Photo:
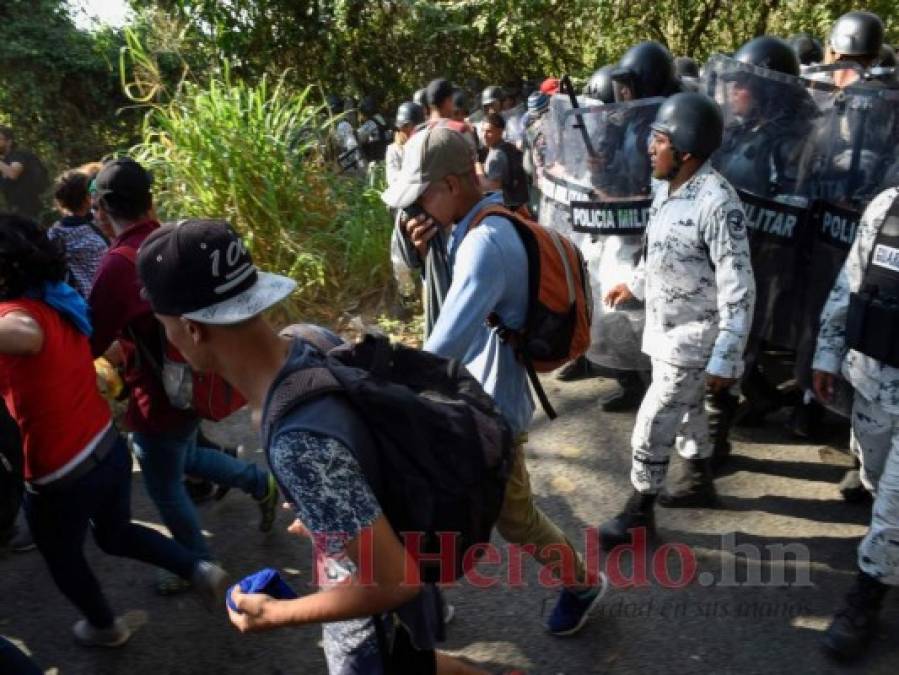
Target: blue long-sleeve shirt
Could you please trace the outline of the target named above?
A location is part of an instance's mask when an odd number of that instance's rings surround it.
[[[505,218],[493,216],[484,219],[479,226],[470,232],[469,227],[475,215],[487,205],[502,204],[502,194],[490,194],[478,203],[454,228],[449,246],[449,258],[452,276],[450,287],[434,328],[425,345],[427,351],[461,361],[492,397],[517,435],[527,431],[534,409],[525,369],[517,359],[511,346],[501,341],[496,331],[485,326],[485,317],[495,312],[506,326],[515,329],[523,327],[527,311],[528,266],[525,249],[513,225]]]

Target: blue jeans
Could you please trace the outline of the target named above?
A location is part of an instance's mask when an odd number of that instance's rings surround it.
[[[43,675],[44,671],[14,645],[0,635],[0,672],[18,675]]]
[[[167,569],[183,578],[190,579],[200,557],[151,528],[131,522],[130,504],[132,473],[132,459],[123,438],[118,438],[115,446],[100,464],[70,485],[55,491],[25,494],[25,512],[35,542],[60,590],[84,615],[93,626],[101,628],[112,626],[114,615],[104,596],[97,580],[84,557],[83,545],[89,525],[99,547],[108,554],[131,558]]]
[[[221,452],[197,445],[197,427],[184,435],[132,433],[133,449],[142,469],[146,490],[158,509],[163,521],[177,541],[204,559],[210,559],[211,555],[201,531],[198,515],[183,483],[184,474],[189,474],[221,485],[238,488],[257,499],[264,497],[268,489],[268,472],[251,463],[231,457]]]

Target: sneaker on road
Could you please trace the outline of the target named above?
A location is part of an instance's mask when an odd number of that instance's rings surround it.
[[[193,574],[192,580],[194,589],[200,594],[207,609],[211,612],[224,602],[229,583],[227,573],[219,565],[206,561],[200,561]]]
[[[276,482],[272,474],[268,473],[268,485],[266,494],[261,499],[257,500],[261,514],[261,518],[259,528],[261,532],[267,533],[271,531],[273,526],[279,499],[279,493]]]
[[[546,627],[549,633],[555,636],[567,636],[575,634],[582,629],[605,594],[608,584],[606,576],[601,573],[600,578],[600,585],[585,591],[578,591],[563,589],[560,594],[557,602],[547,622]]]
[[[132,635],[132,631],[122,618],[117,617],[112,626],[102,629],[94,627],[85,619],[79,620],[73,627],[73,633],[77,642],[83,646],[112,648],[124,645]]]

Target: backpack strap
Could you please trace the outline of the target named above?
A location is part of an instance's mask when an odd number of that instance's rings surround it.
[[[286,376],[276,385],[266,408],[266,412],[261,424],[261,434],[264,447],[268,448],[271,440],[272,431],[286,414],[302,403],[329,393],[341,392],[343,388],[337,378],[326,365],[305,368],[293,371]]]
[[[524,338],[524,330],[516,330],[505,326],[497,313],[493,311],[485,320],[487,326],[495,330],[502,341],[510,344],[525,368],[534,392],[547,416],[551,420],[556,418],[557,414],[551,404],[534,367],[532,358],[527,348],[527,342]],[[480,225],[483,220],[490,216],[499,216],[508,219],[518,232],[518,228],[522,225],[522,218],[506,207],[495,204],[491,204],[480,210],[474,217],[469,227],[468,232]],[[574,276],[568,264],[568,259],[554,231],[553,240],[559,251],[564,263],[571,301],[573,302],[574,286]],[[533,299],[529,297],[528,301],[529,311]]]

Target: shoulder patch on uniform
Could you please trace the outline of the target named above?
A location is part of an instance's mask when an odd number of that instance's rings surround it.
[[[726,216],[726,220],[730,234],[735,239],[743,239],[746,235],[746,227],[744,222],[745,218],[744,213],[739,209],[731,209]]]

